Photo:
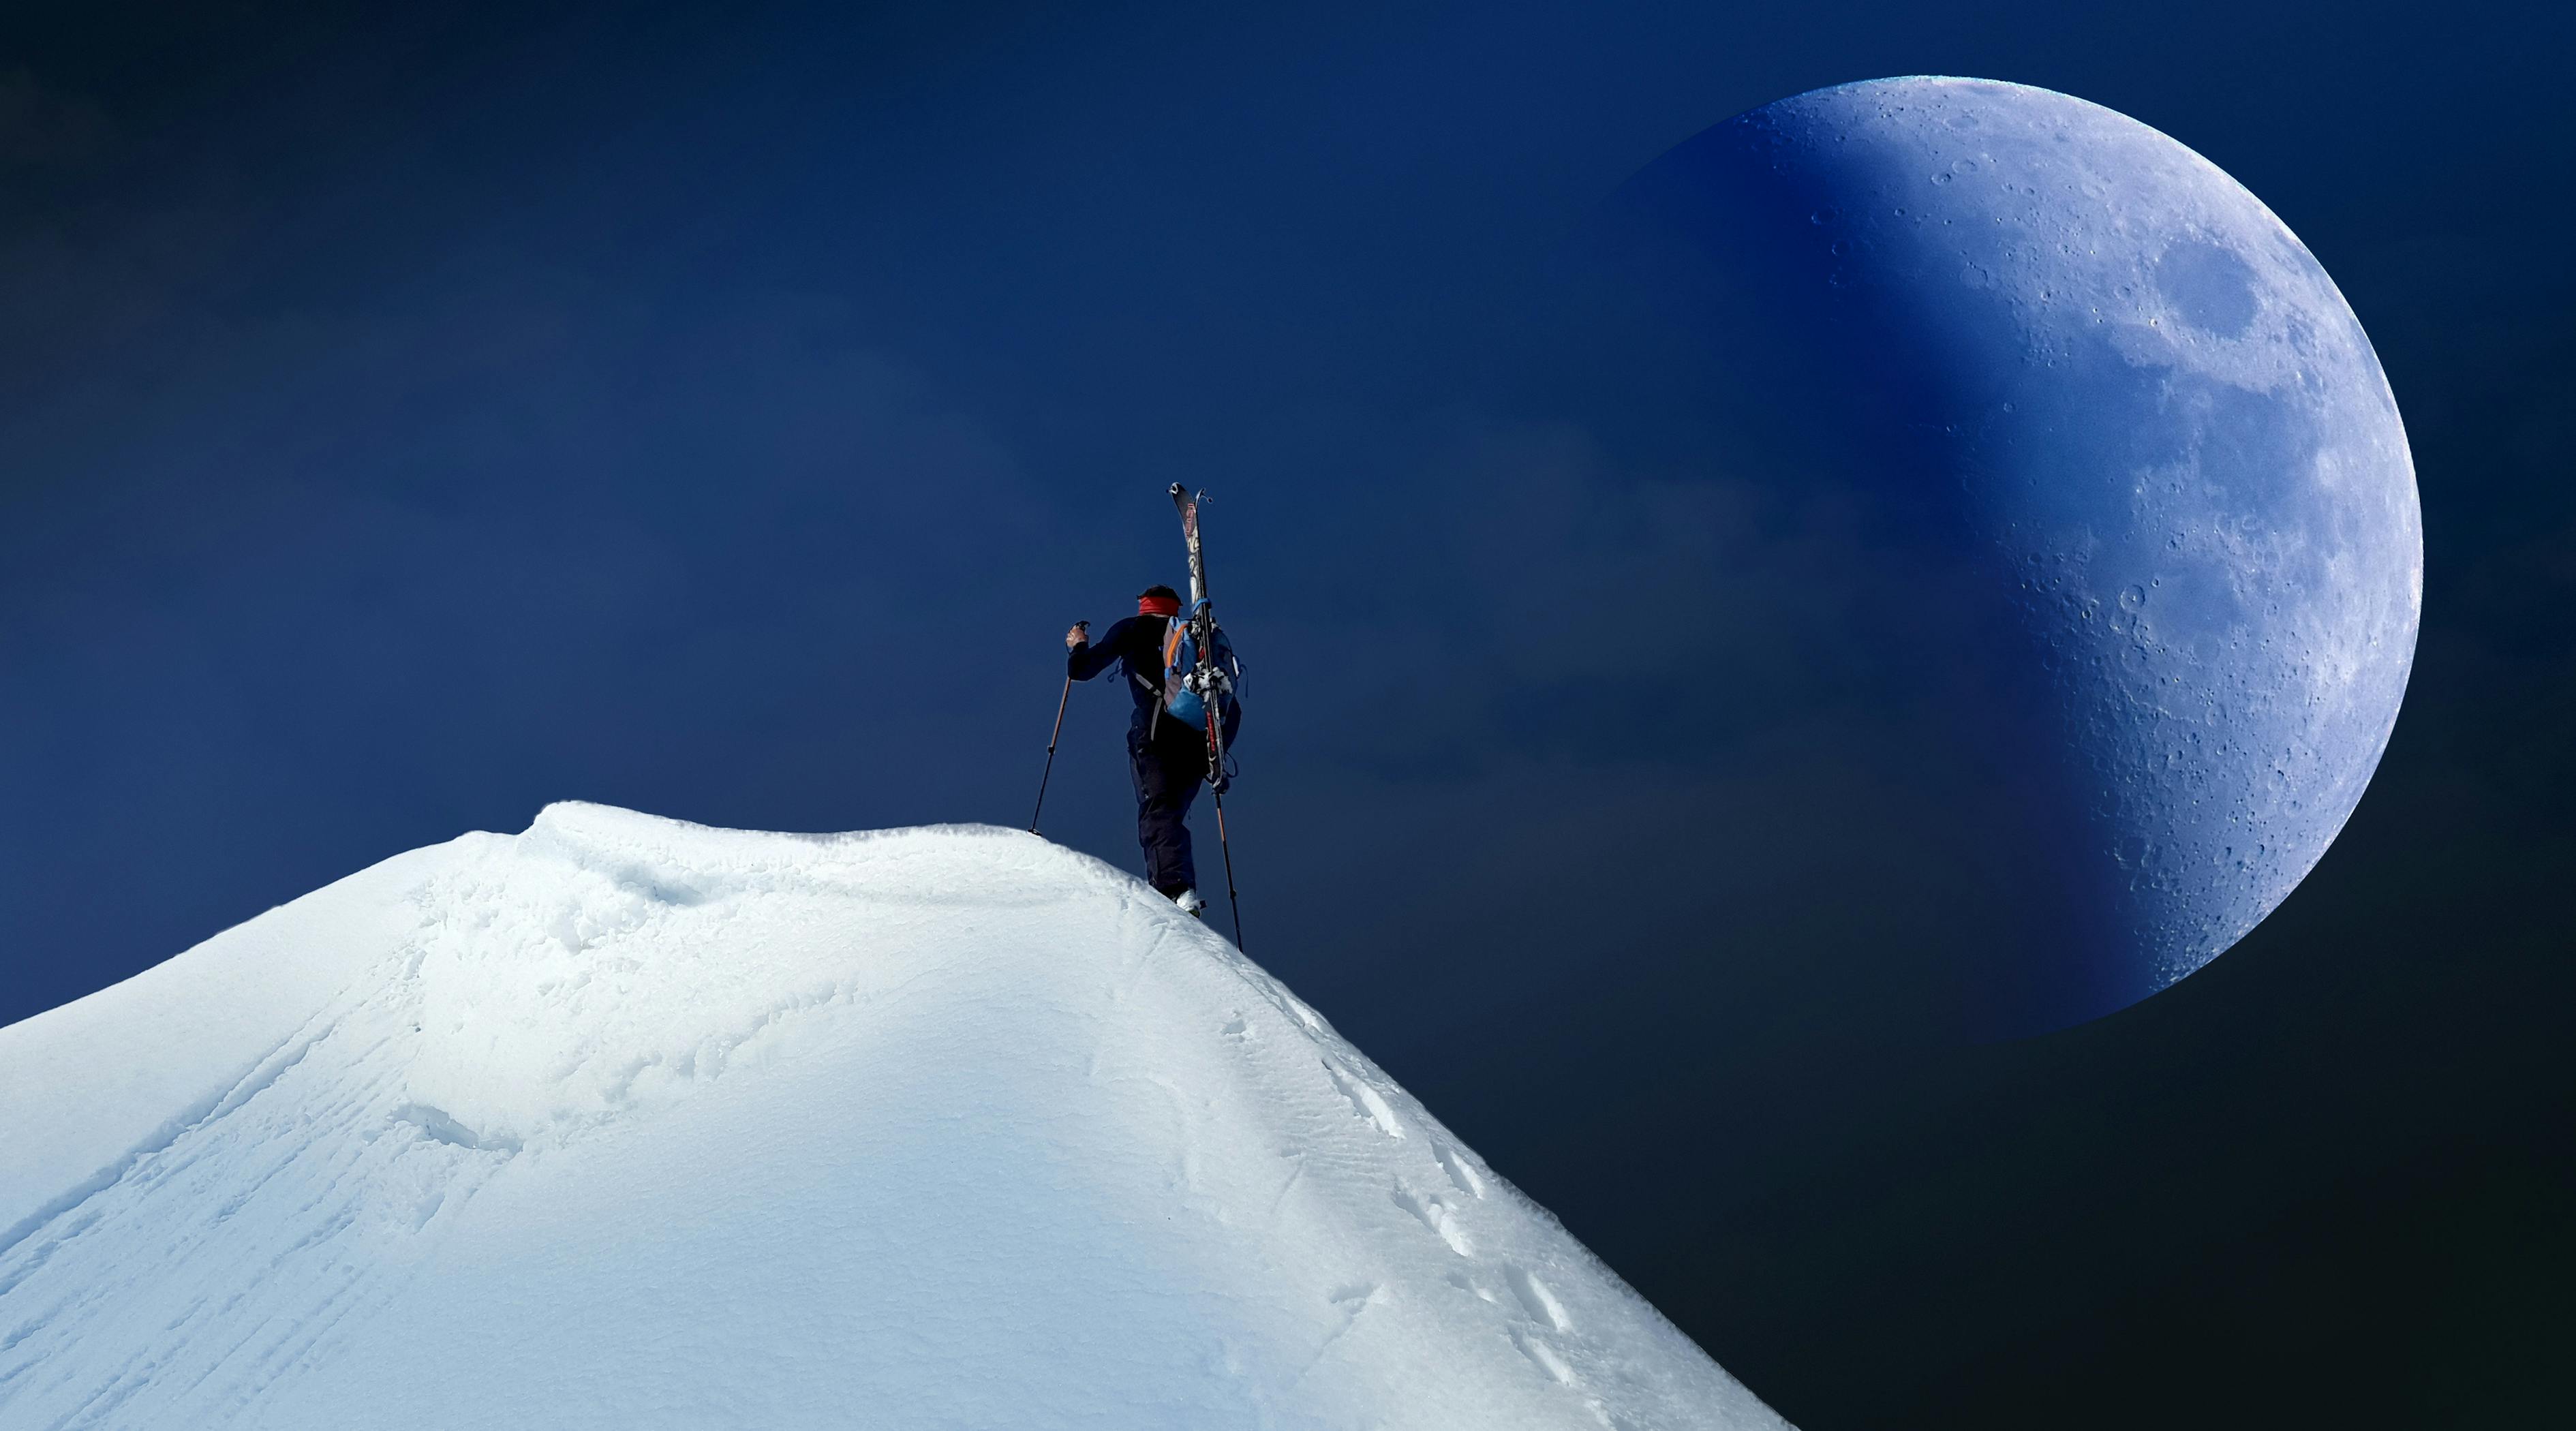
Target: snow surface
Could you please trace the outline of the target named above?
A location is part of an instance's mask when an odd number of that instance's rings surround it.
[[[519,837],[478,834],[395,858],[252,921],[128,982],[0,1031],[0,1424],[9,1427],[356,1427],[1774,1427],[1784,1424],[1276,981],[1129,876],[1029,835],[973,826],[820,837],[716,830],[589,805],[554,805]]]

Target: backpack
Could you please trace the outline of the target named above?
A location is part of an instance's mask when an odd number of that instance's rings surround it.
[[[1202,692],[1194,688],[1199,662],[1198,644],[1193,622],[1183,615],[1169,618],[1164,644],[1163,712],[1197,730],[1206,731],[1206,705]],[[1214,627],[1212,644],[1222,739],[1230,748],[1241,717],[1239,694],[1242,668],[1222,627]]]

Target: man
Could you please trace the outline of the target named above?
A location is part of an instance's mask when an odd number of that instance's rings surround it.
[[[1171,587],[1157,584],[1139,595],[1137,615],[1115,622],[1097,645],[1090,642],[1087,622],[1078,622],[1066,633],[1069,677],[1087,681],[1117,663],[1135,707],[1127,742],[1138,803],[1139,839],[1144,851],[1149,882],[1188,914],[1200,915],[1205,904],[1196,891],[1192,839],[1185,820],[1199,786],[1209,773],[1206,733],[1163,711],[1164,646],[1170,623],[1180,615],[1180,597]]]

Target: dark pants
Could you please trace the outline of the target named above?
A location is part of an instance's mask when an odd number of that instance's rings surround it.
[[[1144,729],[1131,728],[1127,739],[1138,802],[1139,839],[1144,850],[1149,882],[1168,898],[1196,887],[1191,835],[1186,824],[1187,813],[1208,771],[1206,736],[1178,721],[1165,717],[1151,740]]]

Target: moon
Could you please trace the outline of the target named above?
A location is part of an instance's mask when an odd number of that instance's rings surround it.
[[[2284,901],[2342,830],[2387,746],[2411,668],[2423,587],[2420,513],[2410,452],[2393,394],[2358,319],[2314,256],[2256,196],[2178,141],[2105,107],[2043,89],[1976,79],[1913,77],[1850,84],[1784,99],[1711,128],[1663,155],[1601,206],[1585,251],[1661,329],[1696,353],[1667,383],[1712,445],[1708,460],[1772,484],[1841,491],[1866,506],[1866,570],[1906,574],[1877,613],[1949,646],[1916,693],[1941,713],[1921,759],[1951,762],[2007,815],[1975,826],[2015,914],[1985,931],[1961,980],[1982,1031],[2014,1035],[2065,1026],[2129,1006],[2204,967]]]

